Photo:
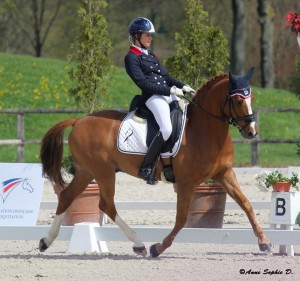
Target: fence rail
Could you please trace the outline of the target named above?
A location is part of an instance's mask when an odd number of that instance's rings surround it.
[[[176,206],[177,202],[175,201],[116,201],[115,203],[117,210],[131,210],[134,205],[134,210],[176,210]],[[270,209],[271,203],[267,201],[252,201],[251,204],[254,210],[266,210]],[[52,210],[56,209],[58,202],[56,201],[43,201],[40,205],[40,209],[52,209]],[[235,202],[227,200],[225,206],[226,210],[241,210],[241,207]]]
[[[27,114],[47,114],[84,113],[84,111],[79,109],[23,109],[25,110],[17,109],[4,109],[0,110],[0,114],[12,114],[17,115],[17,134],[16,139],[0,139],[0,145],[12,145],[17,146],[17,162],[21,163],[24,162],[24,155],[25,145],[32,144],[36,145],[40,144],[41,139],[27,140],[25,138],[25,123],[24,116]],[[267,138],[259,138],[259,136],[253,140],[249,140],[233,138],[233,143],[248,144],[251,146],[251,162],[252,166],[259,166],[259,144],[264,143],[276,143],[281,144],[285,143],[290,144],[295,144],[300,143],[300,139],[289,139]],[[300,112],[300,108],[266,108],[262,109],[257,109],[255,112],[257,122],[259,125],[259,113],[282,113],[293,112],[295,113]],[[116,109],[118,110],[125,111],[124,109]]]
[[[99,252],[107,252],[108,250],[106,242],[111,241],[128,241],[125,235],[117,226],[113,225],[112,226],[104,224],[100,226],[96,223],[81,223],[74,226],[62,226],[58,236],[56,240],[69,241],[68,253],[87,253],[96,251]],[[251,228],[235,228],[210,229],[202,228],[183,228],[176,237],[174,243],[203,243],[226,244],[257,244],[257,240]],[[45,237],[51,226],[40,225],[36,226],[19,227],[17,226],[0,226],[0,240],[38,240],[43,237]],[[294,255],[293,245],[300,245],[300,239],[299,230],[268,229],[264,229],[265,233],[275,246],[280,244],[279,253],[282,254]],[[118,209],[129,210],[175,210],[176,202],[172,201],[160,201],[156,202],[150,201],[120,201],[116,203]],[[132,226],[131,227],[141,238],[145,242],[157,242],[171,232],[172,227],[166,226]],[[254,209],[269,209],[272,202],[261,201],[251,202]],[[40,204],[40,209],[56,209],[57,201],[47,201]],[[240,208],[235,202],[228,201],[226,204],[226,209],[232,210]],[[83,235],[88,236],[82,241]]]

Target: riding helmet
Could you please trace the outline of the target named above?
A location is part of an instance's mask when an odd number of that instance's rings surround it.
[[[130,23],[128,31],[130,35],[145,33],[147,33],[154,34],[155,32],[154,26],[151,21],[146,18],[142,17],[139,17],[135,19]]]

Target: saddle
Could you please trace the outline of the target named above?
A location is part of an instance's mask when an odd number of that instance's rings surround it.
[[[157,134],[159,130],[159,126],[156,121],[152,112],[149,110],[145,104],[141,105],[138,105],[139,97],[141,96],[137,95],[133,98],[129,110],[130,112],[135,111],[135,115],[139,118],[146,119],[147,121],[147,130],[146,143],[149,148],[152,141]],[[180,106],[178,101],[174,101],[169,104],[170,108],[170,115],[172,126],[172,133],[169,139],[165,143],[162,149],[162,153],[171,152],[175,144],[178,140],[180,136],[181,130],[182,125],[183,111]]]

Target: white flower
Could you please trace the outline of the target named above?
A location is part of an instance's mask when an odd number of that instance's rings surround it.
[[[271,174],[271,171],[266,170],[262,170],[260,173],[255,175],[255,178],[257,182],[256,185],[261,191],[266,192],[270,189],[266,186],[266,184],[265,183],[268,176],[269,175]]]

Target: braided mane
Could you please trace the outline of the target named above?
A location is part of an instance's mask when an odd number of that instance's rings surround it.
[[[228,78],[228,74],[221,74],[213,77],[208,81],[197,91],[197,95],[200,94],[204,94],[202,93],[206,92],[211,89],[214,85],[223,80],[227,78]]]

